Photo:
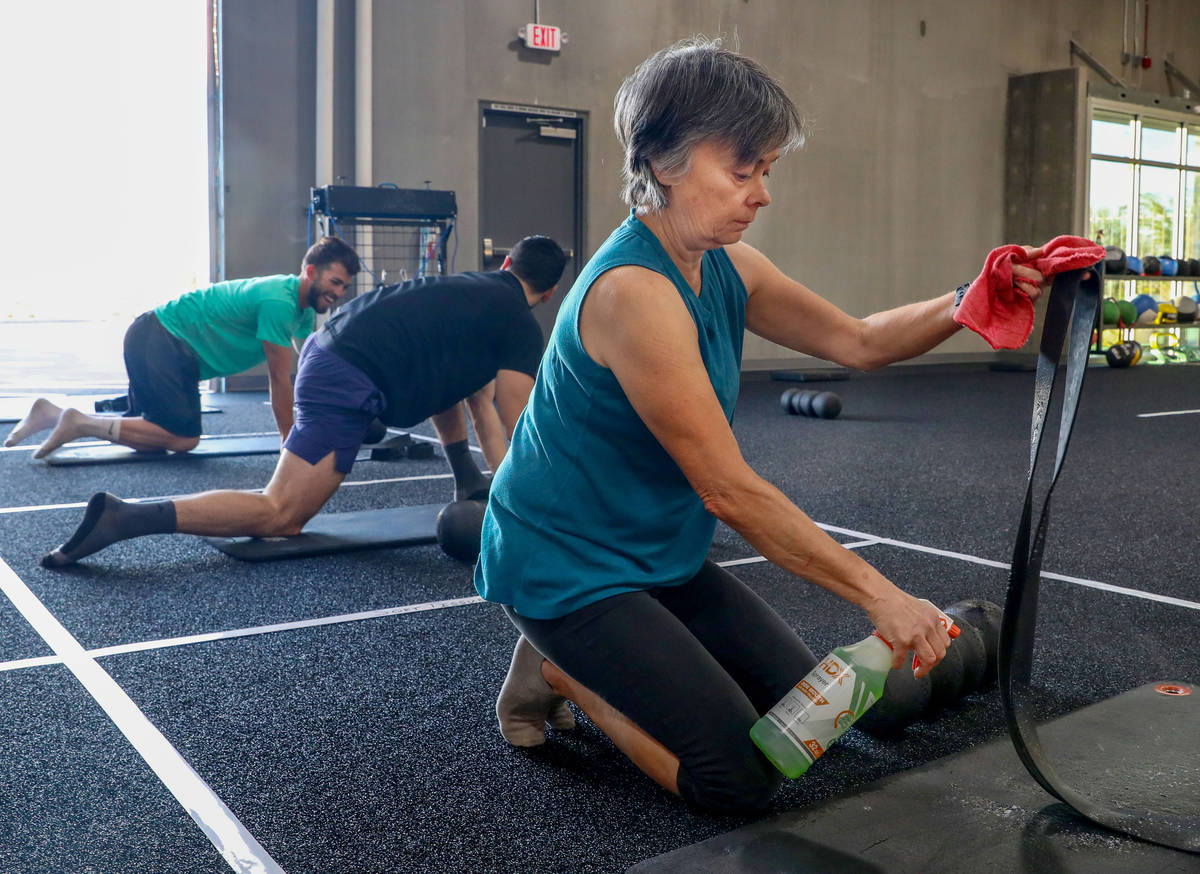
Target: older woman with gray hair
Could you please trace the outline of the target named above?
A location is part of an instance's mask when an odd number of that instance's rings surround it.
[[[841,547],[744,461],[730,425],[738,393],[743,330],[806,353],[864,371],[925,352],[955,333],[955,292],[857,320],[787,276],[740,237],[771,199],[765,183],[775,160],[804,141],[801,117],[781,88],[758,64],[713,42],[687,41],[652,55],[622,85],[615,99],[615,129],[625,151],[624,196],[633,210],[586,265],[562,306],[531,397],[492,485],[475,582],[483,598],[500,603],[521,633],[496,707],[502,733],[513,745],[534,746],[545,741],[546,727],[571,728],[571,700],[655,781],[698,807],[720,810],[761,809],[777,790],[781,776],[749,739],[750,726],[818,662],[796,632],[736,577],[706,558],[719,518],[774,564],[857,605],[895,649],[895,668],[914,650],[925,674],[942,658],[950,641],[934,608],[901,590],[855,553]],[[1019,284],[1035,300],[1042,275],[1025,268]]]

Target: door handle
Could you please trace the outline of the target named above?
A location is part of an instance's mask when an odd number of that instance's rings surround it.
[[[511,247],[499,247],[495,246],[492,238],[484,237],[482,240],[484,258],[488,259],[505,257],[511,253]],[[573,249],[567,248],[562,250],[569,261],[574,257]]]
[[[511,251],[511,247],[500,247],[494,246],[493,238],[484,237],[482,241],[483,245],[483,255],[485,259],[500,258],[507,256]]]

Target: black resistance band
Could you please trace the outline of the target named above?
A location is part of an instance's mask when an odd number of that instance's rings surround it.
[[[1050,498],[1065,457],[1087,365],[1091,335],[1099,308],[1101,280],[1098,269],[1063,272],[1055,277],[1049,299],[1036,371],[1028,486],[1016,542],[999,643],[998,676],[1009,733],[1019,756],[1031,775],[1048,792],[1097,824],[1161,845],[1200,853],[1200,818],[1117,807],[1091,799],[1065,783],[1056,773],[1042,749],[1029,703],[1025,699],[1030,686],[1041,564],[1048,524]],[[1068,328],[1069,332],[1065,386],[1055,466],[1040,510],[1037,528],[1031,544],[1034,479],[1041,439]]]

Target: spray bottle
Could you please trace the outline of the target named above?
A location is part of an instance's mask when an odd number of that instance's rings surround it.
[[[771,710],[754,724],[750,731],[751,739],[775,766],[790,779],[798,778],[864,713],[881,697],[893,656],[893,646],[876,631],[853,645],[836,648],[791,689]],[[939,611],[941,623],[953,640],[960,631],[943,612]],[[920,665],[914,658],[913,671]]]

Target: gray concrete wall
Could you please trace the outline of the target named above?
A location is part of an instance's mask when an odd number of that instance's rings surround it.
[[[229,278],[297,272],[305,249],[305,217],[315,162],[315,0],[259,0],[224,3],[224,42],[226,229],[226,274]]]
[[[814,124],[809,146],[779,163],[772,175],[773,202],[746,236],[789,274],[857,316],[941,292],[975,276],[990,248],[1003,243],[1005,112],[1008,75],[1071,66],[1067,40],[1073,37],[1132,86],[1169,93],[1161,62],[1169,51],[1178,67],[1200,78],[1200,4],[1192,0],[1155,0],[1148,46],[1156,66],[1140,75],[1120,65],[1123,0],[721,0],[543,0],[541,21],[563,27],[570,40],[559,55],[534,58],[516,45],[516,30],[533,16],[530,0],[374,0],[374,180],[410,187],[454,188],[460,208],[458,270],[478,267],[478,106],[480,99],[541,104],[588,111],[587,244],[591,252],[627,213],[617,196],[620,160],[610,125],[612,97],[622,78],[650,52],[689,35],[723,36],[766,65]],[[312,83],[311,2],[226,3],[227,26],[253,26],[234,40],[240,51],[278,55],[278,64],[227,61],[230,78],[252,72],[258,79],[240,84],[255,124],[226,125],[230,137],[244,137],[230,201],[230,275],[266,270],[299,254],[293,242],[303,223],[296,217],[311,178],[311,146],[302,142]],[[982,341],[963,332],[939,349],[940,356],[969,358],[989,351]],[[765,366],[791,354],[756,338],[747,338],[746,365]],[[238,235],[260,241],[254,253],[239,248]]]

